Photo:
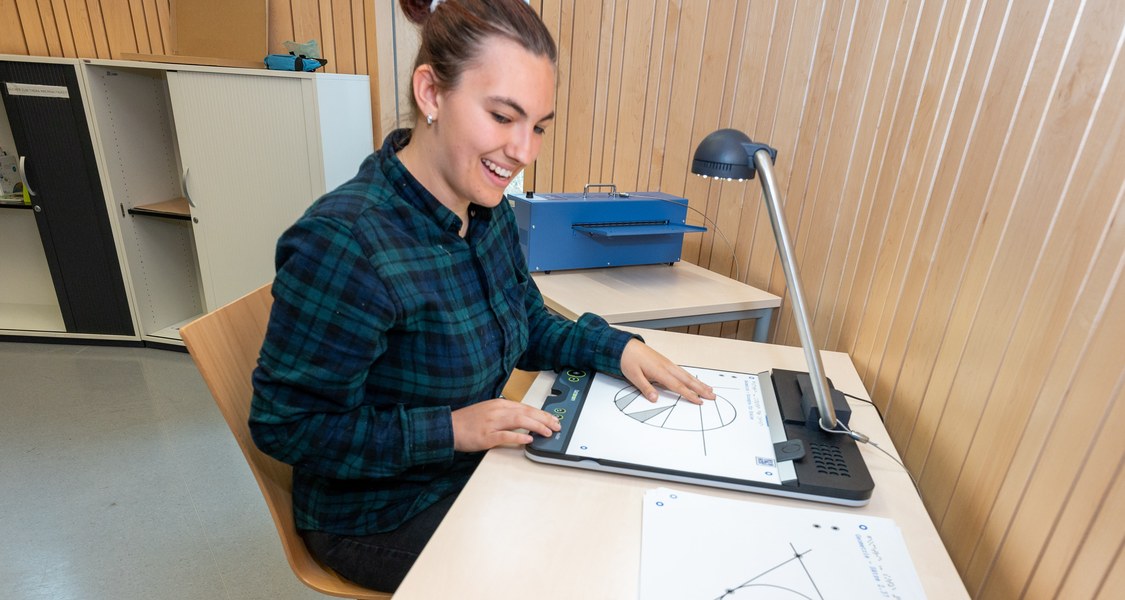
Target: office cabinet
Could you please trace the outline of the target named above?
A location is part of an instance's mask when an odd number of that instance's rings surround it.
[[[178,326],[223,305],[273,279],[277,238],[316,198],[351,177],[373,148],[367,76],[280,72],[117,61],[85,61],[85,74],[116,216],[120,220],[124,248],[143,339],[149,342],[179,344]]]
[[[0,146],[9,145],[18,159],[19,177],[30,192],[31,204],[19,207],[6,206],[0,215],[0,258],[4,277],[0,299],[0,334],[55,336],[65,335],[115,339],[137,339],[123,272],[96,158],[77,61],[23,57],[4,57],[0,59],[0,93],[5,121]]]

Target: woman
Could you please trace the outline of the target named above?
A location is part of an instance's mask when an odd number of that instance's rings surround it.
[[[653,381],[695,402],[714,397],[711,390],[635,337],[609,327],[603,319],[587,313],[575,323],[547,313],[519,249],[515,218],[502,193],[511,178],[537,157],[544,130],[553,117],[556,48],[538,16],[521,0],[400,1],[406,14],[424,27],[412,82],[419,127],[391,132],[381,149],[364,161],[356,177],[319,200],[279,240],[273,308],[254,383],[250,426],[258,447],[294,467],[293,496],[296,523],[313,555],[348,579],[377,590],[395,590],[487,449],[503,444],[529,444],[531,431],[547,437],[560,428],[557,419],[546,412],[498,397],[512,368],[532,370],[576,366],[625,376],[649,398],[656,399]]]

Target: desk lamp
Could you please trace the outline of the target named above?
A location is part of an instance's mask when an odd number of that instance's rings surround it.
[[[578,442],[574,433],[581,427],[582,409],[593,386],[587,372],[573,368],[559,374],[542,408],[568,415],[559,432],[548,438],[536,437],[525,449],[526,456],[538,462],[646,477],[860,507],[868,502],[875,486],[857,444],[870,442],[865,435],[848,429],[851,412],[841,393],[831,389],[813,341],[800,282],[771,164],[777,150],[753,141],[737,130],[723,129],[705,137],[695,153],[691,172],[719,180],[745,180],[760,172],[774,234],[793,302],[794,314],[808,366],[808,373],[773,368],[770,373],[753,373],[760,385],[760,404],[768,438],[763,438],[761,428],[749,434],[756,439],[745,441],[759,454],[752,457],[740,451],[717,458],[701,469],[697,463],[670,462],[659,456],[639,456],[618,450],[621,444],[584,443],[613,428],[585,429]],[[601,387],[591,406],[614,406],[623,411],[633,397],[629,393],[606,396],[607,387]],[[761,471],[742,468],[748,457]],[[769,458],[764,442],[772,443],[773,456]],[[711,457],[704,450],[703,459]]]
[[[820,428],[829,431],[838,431],[836,413],[820,357],[813,340],[797,266],[780,202],[780,197],[772,167],[777,151],[768,145],[754,142],[745,134],[735,129],[721,129],[706,136],[695,151],[691,169],[694,174],[709,178],[731,181],[753,179],[756,171],[761,174],[760,178],[775,239],[793,306],[793,313],[808,366],[812,389],[818,411]]]

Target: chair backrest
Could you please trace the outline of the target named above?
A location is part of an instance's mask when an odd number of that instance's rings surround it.
[[[185,344],[253,472],[271,514],[291,569],[301,581],[316,591],[329,595],[362,599],[390,599],[390,595],[369,590],[344,579],[320,564],[311,556],[296,529],[292,511],[292,467],[260,452],[251,438],[248,421],[252,393],[251,374],[255,367],[264,338],[272,301],[269,283],[257,290],[182,327],[180,333]]]

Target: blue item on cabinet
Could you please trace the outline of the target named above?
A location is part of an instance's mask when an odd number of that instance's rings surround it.
[[[686,225],[688,199],[659,192],[618,193],[614,186],[590,185],[586,187],[612,187],[609,193],[570,193],[507,195],[513,206],[519,230],[519,240],[530,271],[535,272],[649,264],[674,263],[680,260],[684,233],[706,232],[706,227]]]
[[[316,70],[327,64],[327,60],[318,58],[311,58],[301,55],[297,55],[291,54],[270,54],[265,57],[264,63],[268,70],[299,71],[311,72]]]

